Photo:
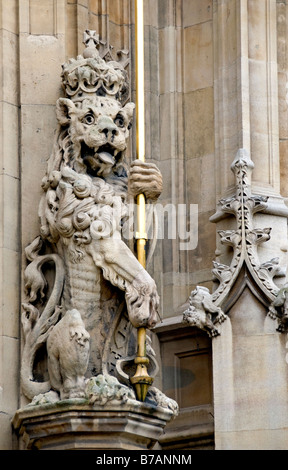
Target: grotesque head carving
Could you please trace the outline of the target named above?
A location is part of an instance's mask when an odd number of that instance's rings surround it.
[[[69,134],[73,148],[72,160],[69,166],[80,172],[86,172],[92,176],[96,176],[106,178],[112,173],[116,173],[119,166],[123,161],[132,120],[133,116],[134,104],[129,103],[122,107],[120,103],[114,98],[95,95],[80,102],[74,103],[71,99],[61,98],[58,100],[56,110],[58,120],[62,127],[69,126]]]
[[[127,74],[121,64],[114,61],[107,62],[101,58],[98,51],[99,43],[99,36],[93,31],[86,31],[84,37],[85,51],[75,59],[71,59],[62,66],[62,83],[66,98],[59,98],[56,105],[56,114],[60,127],[58,143],[60,152],[50,165],[50,173],[61,170],[65,165],[80,173],[86,173],[92,177],[99,177],[104,179],[115,176],[126,176],[124,161],[124,155],[133,117],[134,103],[125,103],[128,85]],[[43,181],[43,187],[47,186],[47,181]]]

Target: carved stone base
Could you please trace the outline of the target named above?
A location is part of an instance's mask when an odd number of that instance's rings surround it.
[[[123,404],[109,402],[109,404],[93,406],[81,403],[81,400],[67,400],[53,404],[31,406],[18,410],[14,416],[12,423],[15,431],[19,438],[19,446],[21,450],[121,450],[144,450],[151,449],[161,437],[164,427],[173,418],[170,410],[135,401]]]

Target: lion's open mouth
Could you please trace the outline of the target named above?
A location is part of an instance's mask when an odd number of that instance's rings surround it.
[[[118,149],[108,144],[103,145],[96,149],[87,146],[83,141],[81,147],[81,152],[82,158],[87,168],[88,173],[94,176],[107,176],[111,171],[111,169],[119,159],[121,159],[122,152]]]

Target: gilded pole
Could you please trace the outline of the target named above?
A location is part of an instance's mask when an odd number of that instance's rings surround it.
[[[137,159],[145,162],[145,100],[144,77],[144,15],[143,0],[135,0],[135,28],[136,62],[136,151]],[[137,355],[134,362],[137,366],[136,372],[134,376],[129,379],[134,386],[138,401],[144,401],[149,387],[153,383],[153,379],[148,375],[147,367],[149,360],[146,356],[146,329],[141,327],[137,331]],[[137,230],[136,234],[137,246],[137,257],[142,266],[146,268],[146,256],[145,249],[147,237],[146,231],[145,208],[146,203],[144,194],[137,195]]]

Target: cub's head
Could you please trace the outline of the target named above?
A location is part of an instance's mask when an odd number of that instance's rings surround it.
[[[123,159],[125,151],[133,117],[134,103],[128,103],[123,108],[118,101],[112,98],[95,95],[76,103],[67,98],[61,98],[57,101],[56,108],[56,113],[58,121],[63,128],[67,128],[72,145],[68,165],[74,167],[79,171],[86,172],[92,176],[107,177],[113,170]]]

